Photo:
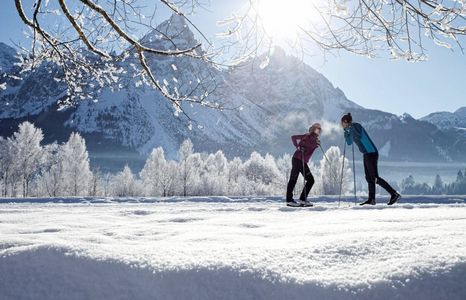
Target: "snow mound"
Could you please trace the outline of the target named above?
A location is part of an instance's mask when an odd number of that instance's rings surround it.
[[[377,283],[368,288],[362,287],[343,288],[333,284],[327,286],[311,282],[300,283],[280,280],[272,274],[266,276],[260,273],[225,267],[169,270],[157,271],[112,260],[97,260],[71,253],[65,249],[37,248],[0,258],[0,288],[2,299],[67,300],[80,299],[134,299],[279,299],[423,299],[463,299],[466,294],[464,279],[466,272],[466,263],[462,263],[436,274],[422,273],[411,276],[394,277],[392,282]]]

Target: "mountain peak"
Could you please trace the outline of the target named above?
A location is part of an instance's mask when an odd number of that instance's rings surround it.
[[[405,112],[406,113],[404,113],[400,116],[400,120],[404,121],[410,119],[414,119],[410,114]]]
[[[141,39],[141,43],[146,46],[158,49],[172,50],[177,49],[185,49],[190,48],[198,44],[195,38],[184,17],[175,13],[173,13],[170,18],[162,22],[154,29],[148,33]]]

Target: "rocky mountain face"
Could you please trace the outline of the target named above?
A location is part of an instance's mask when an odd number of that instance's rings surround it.
[[[420,119],[420,120],[429,122],[433,124],[442,129],[456,129],[466,131],[466,107],[462,107],[454,112],[435,112],[428,115]]]
[[[196,151],[213,151],[221,149],[229,156],[247,157],[252,151],[267,152],[277,155],[293,151],[289,135],[305,132],[312,122],[321,121],[324,127],[322,142],[324,146],[336,145],[343,146],[342,133],[337,123],[343,113],[352,112],[354,119],[364,125],[379,148],[382,157],[389,160],[432,161],[461,161],[466,159],[466,136],[422,120],[416,120],[408,115],[398,116],[380,111],[366,109],[347,99],[341,90],[334,87],[328,79],[295,57],[287,55],[278,47],[272,53],[257,57],[234,69],[220,69],[194,58],[149,56],[148,61],[155,74],[169,91],[183,93],[191,91],[200,98],[206,89],[211,91],[208,98],[211,102],[223,103],[226,109],[216,110],[197,105],[184,104],[183,108],[193,120],[192,126],[188,126],[188,120],[182,115],[176,117],[173,105],[158,92],[143,84],[138,77],[122,78],[119,89],[106,88],[91,101],[81,101],[74,107],[58,111],[56,103],[65,95],[66,87],[53,78],[61,76],[56,66],[44,64],[19,79],[20,68],[15,65],[15,50],[4,44],[0,44],[0,86],[5,86],[0,91],[0,135],[7,136],[13,132],[20,121],[29,120],[44,129],[46,141],[64,141],[71,131],[80,131],[86,139],[94,162],[108,168],[119,168],[128,161],[142,161],[153,147],[163,146],[168,158],[176,158],[176,150],[184,139],[191,138]],[[140,40],[143,44],[161,49],[185,48],[197,44],[193,34],[183,19],[175,15]],[[130,57],[121,67],[129,69],[134,62]],[[166,40],[166,36],[172,37],[172,42]],[[200,81],[204,88],[197,88]]]

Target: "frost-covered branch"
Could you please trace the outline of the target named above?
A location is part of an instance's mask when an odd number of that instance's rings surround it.
[[[202,50],[202,44],[193,39],[189,45],[178,40],[178,36],[184,32],[167,33],[152,24],[156,14],[156,6],[151,14],[146,13],[151,10],[141,5],[139,0],[112,1],[108,0],[97,1],[87,0],[74,1],[58,0],[54,3],[50,1],[35,0],[31,10],[32,18],[28,17],[21,0],[15,0],[16,9],[20,18],[31,30],[32,48],[28,55],[20,57],[24,72],[33,71],[35,67],[44,63],[49,63],[55,68],[54,79],[62,83],[67,96],[59,103],[66,106],[75,104],[77,100],[94,97],[98,91],[106,87],[114,90],[122,87],[128,78],[140,77],[142,82],[156,89],[167,99],[171,101],[177,114],[182,113],[192,122],[182,107],[184,102],[194,103],[212,108],[221,109],[221,105],[210,102],[207,96],[215,89],[216,84],[197,85],[191,89],[169,89],[164,83],[165,79],[158,76],[156,68],[147,60],[156,61],[166,58],[180,59],[184,58],[198,61],[213,66],[213,55]],[[210,46],[210,42],[185,14],[184,9],[193,11],[201,5],[197,0],[187,1],[175,1],[161,0],[157,1],[193,26],[203,37]],[[148,30],[149,28],[160,42],[153,44],[137,37],[141,30]],[[207,78],[203,76],[202,80],[214,82],[214,78]],[[130,69],[124,62],[133,60]],[[190,29],[181,27],[181,31]],[[205,90],[200,91],[203,86]]]
[[[290,45],[303,52],[309,52],[309,42],[324,50],[344,50],[360,55],[372,57],[380,53],[389,52],[392,58],[398,58],[414,61],[427,59],[425,41],[430,40],[437,45],[451,49],[456,45],[462,52],[466,27],[466,1],[461,0],[324,0],[322,1],[309,1],[309,7],[301,7],[297,4],[306,1],[293,1],[281,4],[285,8],[294,10],[297,17],[303,9],[308,11],[307,21],[296,24],[297,34],[289,33]],[[234,41],[242,41],[241,48],[244,53],[269,47],[274,41],[274,34],[264,26],[264,15],[263,7],[269,4],[264,0],[249,0],[249,5],[239,13],[220,23],[226,29],[221,37],[232,40],[231,46],[238,46]]]

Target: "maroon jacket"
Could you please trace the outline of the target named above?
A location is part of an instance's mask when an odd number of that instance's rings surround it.
[[[303,153],[302,153],[300,149],[304,149],[304,162],[307,163],[311,157],[314,151],[318,146],[317,141],[318,137],[315,133],[311,133],[309,134],[299,135],[295,135],[291,137],[293,144],[297,149],[292,157],[302,160]]]

